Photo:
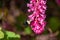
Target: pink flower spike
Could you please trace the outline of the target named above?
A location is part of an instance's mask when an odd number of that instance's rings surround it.
[[[48,0],[30,0],[30,3],[28,3],[27,7],[29,7],[28,12],[29,12],[33,13],[27,17],[32,21],[30,21],[30,25],[32,29],[36,34],[40,34],[44,31],[46,23],[45,20],[46,16],[45,13],[47,6],[46,5],[46,1]]]

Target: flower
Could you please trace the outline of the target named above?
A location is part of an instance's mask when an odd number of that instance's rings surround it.
[[[32,14],[27,17],[29,18],[31,22],[30,21],[30,25],[33,31],[37,34],[39,34],[43,32],[44,30],[45,24],[46,26],[46,22],[44,21],[46,17],[45,13],[46,7],[46,0],[30,0],[30,3],[27,4],[27,7],[29,7],[28,12],[32,12]]]
[[[60,0],[55,0],[58,6],[59,5],[60,7]]]

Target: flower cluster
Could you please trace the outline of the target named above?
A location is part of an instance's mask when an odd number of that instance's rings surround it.
[[[46,9],[46,0],[30,0],[30,3],[27,3],[27,7],[29,7],[28,12],[32,12],[32,14],[27,17],[29,18],[31,22],[30,21],[30,25],[33,31],[37,34],[39,34],[43,32],[44,30],[44,28],[46,24],[46,22],[44,21],[46,17],[45,13]]]

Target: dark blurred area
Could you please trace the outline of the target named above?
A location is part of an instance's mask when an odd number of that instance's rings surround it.
[[[27,20],[28,20],[28,16],[30,13],[27,12],[27,9],[28,9],[26,5],[27,5],[27,3],[29,2],[29,0],[0,0],[0,40],[60,40],[60,0],[47,0],[46,20],[47,24],[44,32],[41,34],[38,35],[33,32],[29,25],[28,25]],[[8,32],[6,32],[7,30]],[[19,35],[18,35],[19,34]],[[17,35],[18,35],[18,36]]]

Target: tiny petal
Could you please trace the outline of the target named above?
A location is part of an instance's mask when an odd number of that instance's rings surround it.
[[[29,5],[31,4],[27,3],[27,7],[31,6]]]
[[[34,20],[35,15],[33,14],[28,16],[30,20]]]
[[[28,12],[31,12],[30,8],[29,10],[28,8]]]
[[[44,6],[43,7],[46,11],[46,7]]]
[[[30,3],[33,3],[33,1],[30,1]]]

